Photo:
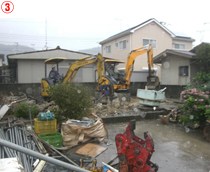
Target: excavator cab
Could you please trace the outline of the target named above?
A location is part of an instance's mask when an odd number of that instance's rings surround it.
[[[56,65],[58,71],[59,67],[59,63],[67,59],[68,58],[62,57],[53,57],[55,58],[50,58],[46,60],[45,61],[45,78],[42,78],[41,81],[41,96],[45,99],[49,97],[48,93],[47,92],[48,88],[54,85],[55,85],[55,83],[52,79],[48,77],[47,68],[48,65]]]
[[[104,96],[109,96],[110,100],[114,99],[114,89],[113,85],[121,83],[122,80],[123,82],[124,75],[118,71],[117,70],[116,66],[120,64],[120,63],[124,63],[126,62],[114,59],[105,59],[104,63],[105,75],[102,76],[101,82],[98,82],[97,89],[96,87],[97,92],[101,92],[103,94],[94,102],[96,103],[100,101]]]
[[[106,59],[105,62],[105,71],[107,75],[108,76],[116,83],[118,82],[119,83],[123,82],[124,74],[119,72],[116,67],[118,65],[121,63],[126,63],[123,61],[112,59]]]

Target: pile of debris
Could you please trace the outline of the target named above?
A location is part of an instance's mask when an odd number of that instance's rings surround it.
[[[11,169],[8,171],[13,171],[9,165],[12,161],[11,158],[17,158],[19,163],[19,167],[18,167],[20,171],[41,171],[47,161],[58,166],[64,167],[71,170],[78,171],[88,171],[86,170],[82,170],[79,166],[79,162],[77,163],[69,158],[65,155],[60,152],[66,151],[72,147],[85,142],[94,138],[95,138],[97,133],[99,140],[103,140],[103,136],[106,136],[106,133],[102,134],[100,133],[103,123],[99,120],[88,126],[76,125],[83,122],[75,121],[67,121],[63,126],[62,132],[64,136],[64,142],[58,147],[55,146],[56,141],[56,137],[52,138],[49,137],[50,134],[55,134],[55,132],[51,133],[46,133],[46,137],[40,137],[41,134],[37,134],[35,127],[33,130],[33,125],[31,125],[31,122],[35,122],[37,121],[25,120],[11,117],[6,120],[1,120],[0,125],[0,151],[1,149],[0,158],[1,158],[0,163],[4,163],[1,161],[6,159],[9,161],[8,166],[3,169],[0,166],[0,171],[6,169]],[[40,128],[44,129],[49,121],[42,121],[43,126],[39,125],[39,131],[41,131]],[[65,159],[65,162],[60,160],[55,159],[58,157]],[[46,127],[50,130],[49,126]],[[63,144],[66,147],[62,147]],[[77,131],[82,131],[80,133]],[[81,136],[83,138],[81,141]]]
[[[86,170],[81,170],[78,164],[73,161],[61,152],[67,150],[71,147],[97,137],[99,140],[103,140],[107,133],[105,131],[103,127],[103,123],[99,117],[95,116],[95,119],[91,118],[91,123],[87,126],[82,126],[83,121],[74,120],[66,122],[63,126],[62,133],[64,136],[64,143],[62,137],[62,136],[57,127],[57,122],[53,114],[49,119],[47,114],[52,114],[45,111],[50,107],[55,106],[53,102],[46,102],[40,105],[36,103],[36,101],[23,96],[23,97],[18,96],[16,97],[13,96],[6,99],[1,99],[0,114],[1,114],[0,125],[0,151],[1,149],[0,158],[0,164],[3,163],[7,166],[1,166],[0,170],[14,171],[13,167],[9,165],[12,162],[17,162],[17,166],[13,166],[17,168],[21,171],[35,171],[39,171],[43,168],[46,161],[66,168],[75,171],[88,171]],[[29,120],[24,119],[15,117],[12,112],[13,108],[21,101],[27,101],[27,105],[36,105],[39,109],[39,111],[44,111],[43,113],[39,113],[35,119],[31,119],[30,108],[29,109]],[[66,163],[62,161],[56,159],[57,157],[65,159]],[[69,137],[69,132],[72,132],[71,137]],[[86,132],[77,132],[82,130],[82,129]],[[75,133],[71,131],[71,130],[78,131]],[[88,128],[91,132],[87,133]],[[83,140],[81,140],[81,136],[83,136]],[[10,161],[6,164],[5,161]],[[88,122],[87,118],[85,122]],[[58,133],[59,135],[59,141],[58,138]],[[103,134],[100,132],[101,130]]]
[[[38,152],[42,154],[46,154],[47,152],[45,148],[41,142],[35,136],[34,138],[35,134],[31,129],[29,130],[23,120],[19,120],[16,118],[8,118],[8,121],[1,122],[0,134],[0,138],[7,141],[25,148]],[[26,171],[31,171],[35,169],[37,164],[37,159],[32,156],[28,156],[28,155],[17,151],[13,149],[10,149],[6,147],[2,146],[0,146],[1,151],[0,158],[0,159],[7,158],[12,158],[17,156],[19,161],[20,161]]]

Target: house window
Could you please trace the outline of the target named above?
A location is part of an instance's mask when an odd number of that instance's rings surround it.
[[[188,66],[179,66],[179,76],[188,76]]]
[[[143,46],[150,44],[152,44],[153,48],[156,48],[156,40],[152,39],[143,39]]]
[[[156,40],[152,39],[143,39],[143,46],[150,44],[152,44],[152,47],[155,48],[156,48]]]
[[[118,42],[115,43],[115,48],[118,48]]]
[[[185,44],[174,43],[174,49],[185,49]]]
[[[105,47],[105,50],[106,54],[111,53],[111,45],[109,45]]]
[[[121,41],[119,42],[119,46],[120,50],[126,49],[126,40]]]

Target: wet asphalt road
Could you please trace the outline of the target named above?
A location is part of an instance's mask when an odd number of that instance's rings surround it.
[[[135,135],[143,139],[144,139],[143,134],[146,130],[150,133],[153,139],[155,147],[155,151],[152,156],[151,159],[152,162],[158,164],[159,168],[158,172],[210,172],[210,142],[207,142],[204,138],[201,130],[190,130],[189,132],[185,132],[184,127],[176,124],[165,125],[161,123],[157,118],[152,120],[146,120],[136,121],[136,128],[134,131]],[[130,121],[127,122],[106,124],[109,134],[109,138],[104,140],[108,142],[108,144],[100,143],[101,146],[107,147],[107,150],[102,153],[96,157],[97,161],[97,167],[103,167],[102,162],[108,163],[108,162],[116,157],[117,153],[115,142],[115,136],[120,133],[124,133],[126,128]],[[68,170],[62,168],[51,164],[46,166],[42,171],[51,172],[67,172]],[[112,164],[119,162],[116,159]]]
[[[185,132],[184,127],[174,124],[166,125],[162,124],[159,120],[144,120],[142,121],[136,121],[135,135],[143,139],[144,139],[143,134],[146,130],[150,133],[153,139],[155,147],[155,151],[152,156],[151,161],[158,164],[159,168],[158,172],[210,172],[210,142],[207,142],[204,138],[201,130],[190,130],[189,132]],[[108,143],[112,144],[109,145],[107,151],[102,154],[98,157],[98,166],[100,166],[100,161],[108,162],[115,157],[116,153],[115,138],[116,134],[123,133],[125,129],[129,122],[125,123],[110,124],[106,124],[107,128],[109,132],[109,136]]]

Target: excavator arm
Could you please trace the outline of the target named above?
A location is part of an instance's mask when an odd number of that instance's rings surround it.
[[[74,79],[80,67],[81,67],[91,64],[96,63],[97,65],[97,69],[99,80],[99,81],[103,80],[101,79],[102,77],[102,73],[104,76],[105,72],[104,67],[104,62],[103,58],[101,54],[96,55],[98,56],[89,56],[82,58],[77,61],[72,63],[69,67],[67,71],[63,80],[63,83],[73,82]]]
[[[147,79],[147,89],[155,89],[159,84],[159,79],[155,74],[155,72],[153,64],[153,49],[151,44],[150,43],[150,47],[147,53],[148,57],[148,65],[149,73]]]
[[[99,54],[95,56],[89,56],[82,58],[77,61],[73,62],[69,67],[63,79],[59,80],[63,83],[72,83],[80,67],[91,64],[96,63],[97,67],[98,77],[98,83],[104,82],[103,81],[102,76],[105,75],[104,59],[101,54]],[[52,80],[51,78],[42,78],[41,83],[41,94],[43,98],[47,100],[48,99],[50,98],[48,92],[49,87],[53,86],[55,84]],[[53,58],[45,61],[45,63],[50,64],[58,63],[61,61],[67,59],[65,58]]]
[[[127,62],[126,66],[125,73],[124,81],[126,85],[130,85],[130,79],[133,71],[133,67],[135,59],[140,55],[147,53],[148,63],[148,70],[147,85],[148,89],[154,89],[159,83],[159,79],[156,75],[155,77],[155,72],[153,64],[153,48],[151,44],[148,45],[144,46],[143,46],[136,49],[130,52],[129,56],[128,54]]]
[[[103,56],[99,53],[98,52],[97,59],[97,65],[96,63],[97,67],[98,79],[98,83],[102,83],[103,81],[102,76],[106,75],[105,74],[105,69],[104,60]]]
[[[152,61],[153,60],[149,58],[149,52],[152,52],[153,55],[153,50],[151,44],[150,46],[146,45],[148,46],[143,46],[133,50],[130,52],[127,58],[127,62],[125,70],[124,74],[125,73],[124,81],[126,85],[130,85],[130,80],[133,70],[134,63],[136,58],[140,55],[145,54],[143,53],[148,53],[148,61],[150,65],[151,63],[150,67],[151,66],[153,65]],[[150,54],[151,56],[151,53]]]
[[[108,94],[111,98],[110,97],[111,101],[113,96],[114,98],[114,92],[118,92],[118,93],[122,92],[124,93],[128,92],[130,85],[130,81],[132,73],[133,72],[135,59],[139,56],[145,53],[147,53],[148,61],[148,66],[149,70],[147,80],[147,88],[150,89],[155,89],[155,88],[159,83],[159,79],[156,75],[155,77],[155,72],[153,66],[153,48],[151,44],[148,44],[150,45],[140,47],[131,51],[128,56],[127,59],[126,67],[124,73],[120,73],[117,75],[113,74],[106,75],[103,77],[102,78],[102,83],[99,83],[98,90],[102,91],[103,93],[104,89],[107,96]]]

